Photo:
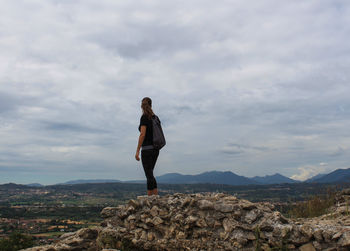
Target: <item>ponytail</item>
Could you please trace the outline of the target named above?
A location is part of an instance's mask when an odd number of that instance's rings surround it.
[[[148,97],[146,97],[142,99],[142,103],[141,106],[144,114],[150,119],[151,119],[154,114],[153,110],[152,109],[152,100]]]

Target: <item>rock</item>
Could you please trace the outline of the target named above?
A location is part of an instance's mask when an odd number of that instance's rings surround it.
[[[129,205],[135,207],[133,208],[138,208],[140,206],[140,202],[136,200],[131,199],[128,203]]]
[[[207,200],[200,200],[198,203],[200,209],[203,210],[210,210],[214,209],[214,204],[211,202]]]
[[[315,249],[318,250],[322,250],[322,246],[319,242],[315,241],[312,242]]]
[[[250,232],[246,233],[245,232],[245,237],[249,240],[256,240],[256,237],[254,233]]]
[[[237,202],[238,201],[237,197],[228,195],[223,193],[218,193],[218,194],[214,196],[217,198],[223,198],[224,201],[230,201]]]
[[[302,225],[304,226],[301,226],[300,230],[303,235],[307,236],[307,238],[311,239],[313,235],[314,230],[311,226],[307,225]]]
[[[192,224],[198,221],[198,217],[196,217],[191,215],[187,217],[185,221],[187,225],[188,224]]]
[[[341,247],[345,247],[350,248],[350,230],[347,230],[349,231],[343,233],[341,239],[339,239],[338,243]]]
[[[65,239],[72,236],[76,234],[76,232],[70,232],[62,234],[59,238],[61,239]]]
[[[295,246],[292,244],[287,244],[286,246],[287,250],[295,250]]]
[[[239,206],[243,209],[248,210],[255,209],[256,207],[256,205],[255,204],[250,202],[250,201],[245,200],[241,200],[240,204]]]
[[[154,205],[150,211],[150,214],[154,217],[158,215],[159,211],[159,209],[155,204],[155,207]]]
[[[107,207],[103,209],[100,214],[102,216],[100,217],[107,218],[112,217],[116,215],[118,211],[118,208],[116,207]]]
[[[176,239],[181,240],[181,239],[185,239],[186,235],[184,232],[180,231],[176,234]]]
[[[231,237],[231,239],[238,242],[238,243],[242,245],[246,244],[248,240],[246,235],[242,230],[236,229],[232,232]]]
[[[226,233],[229,232],[231,232],[234,228],[235,224],[228,218],[226,218],[224,219],[222,224]]]
[[[154,217],[152,221],[152,223],[156,226],[162,224],[164,221],[159,217]]]
[[[85,250],[89,251],[116,250],[124,249],[126,244],[129,250],[163,250],[167,251],[186,250],[194,251],[199,250],[256,250],[257,246],[261,250],[275,250],[283,248],[290,250],[348,250],[350,246],[350,228],[344,224],[350,221],[350,216],[335,207],[331,214],[309,219],[287,219],[279,212],[274,210],[274,206],[269,203],[253,203],[246,200],[242,200],[230,195],[219,193],[200,193],[196,194],[177,194],[162,196],[141,196],[134,200],[130,200],[126,205],[104,208],[100,214],[105,218],[100,227],[92,229],[85,228],[73,233],[64,234],[58,242],[50,245],[28,249],[26,251],[71,251]]]
[[[322,234],[322,230],[320,229],[316,229],[318,230],[314,231],[313,235],[316,241],[317,240],[318,242],[322,242],[323,240]]]
[[[339,232],[337,233],[332,236],[332,240],[336,240],[340,238],[343,234],[342,232]]]
[[[134,215],[130,215],[127,217],[127,221],[129,221],[136,220],[136,216]]]
[[[78,230],[76,234],[79,237],[83,239],[93,240],[97,238],[98,234],[98,229],[94,228],[85,228]]]
[[[277,221],[278,221],[284,224],[285,224],[289,223],[288,219],[283,216],[280,212],[276,211],[274,213],[273,211],[273,216],[276,222]]]
[[[183,214],[176,214],[176,217],[175,215],[174,220],[179,222],[183,222],[184,218]]]
[[[269,219],[265,219],[267,218],[264,219],[259,223],[258,228],[262,231],[270,232],[274,230],[273,226],[273,222]]]
[[[188,197],[186,198],[182,201],[181,206],[182,208],[187,206],[191,203],[192,199],[193,198]]]
[[[206,219],[201,218],[203,219],[198,219],[200,220],[196,221],[196,226],[203,228],[208,226],[205,220]]]
[[[222,203],[218,204],[215,204],[214,209],[223,213],[227,213],[235,211],[234,210],[234,205],[230,204]]]
[[[298,249],[301,251],[316,251],[316,250],[313,245],[312,243],[308,243],[303,245]]]
[[[147,239],[148,241],[152,241],[155,237],[154,233],[150,232],[147,234]]]
[[[322,234],[323,237],[326,242],[332,241],[331,240],[333,236],[333,234],[328,231],[323,231]]]
[[[252,224],[257,218],[259,213],[259,210],[252,210],[245,215],[245,220],[248,224]]]

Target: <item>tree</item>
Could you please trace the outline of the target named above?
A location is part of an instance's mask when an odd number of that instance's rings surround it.
[[[33,238],[31,236],[22,234],[17,232],[12,232],[8,238],[0,239],[0,250],[3,251],[16,251],[22,249],[28,248],[33,246],[34,244]]]

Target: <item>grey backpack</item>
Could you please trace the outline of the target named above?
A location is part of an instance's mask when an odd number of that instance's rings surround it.
[[[159,116],[154,115],[152,118],[153,134],[153,148],[158,150],[162,148],[166,143],[165,139],[161,125],[161,123],[158,117]]]

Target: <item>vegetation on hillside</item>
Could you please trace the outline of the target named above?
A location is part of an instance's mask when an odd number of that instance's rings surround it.
[[[331,189],[328,189],[326,194],[315,195],[311,196],[308,200],[304,201],[298,202],[289,210],[288,215],[289,217],[298,218],[304,218],[315,217],[328,213],[328,211],[335,203],[336,191]]]
[[[22,234],[17,232],[13,232],[6,238],[0,239],[0,250],[3,251],[16,251],[22,249],[28,248],[34,246],[35,243],[34,242],[32,237],[27,235]]]

